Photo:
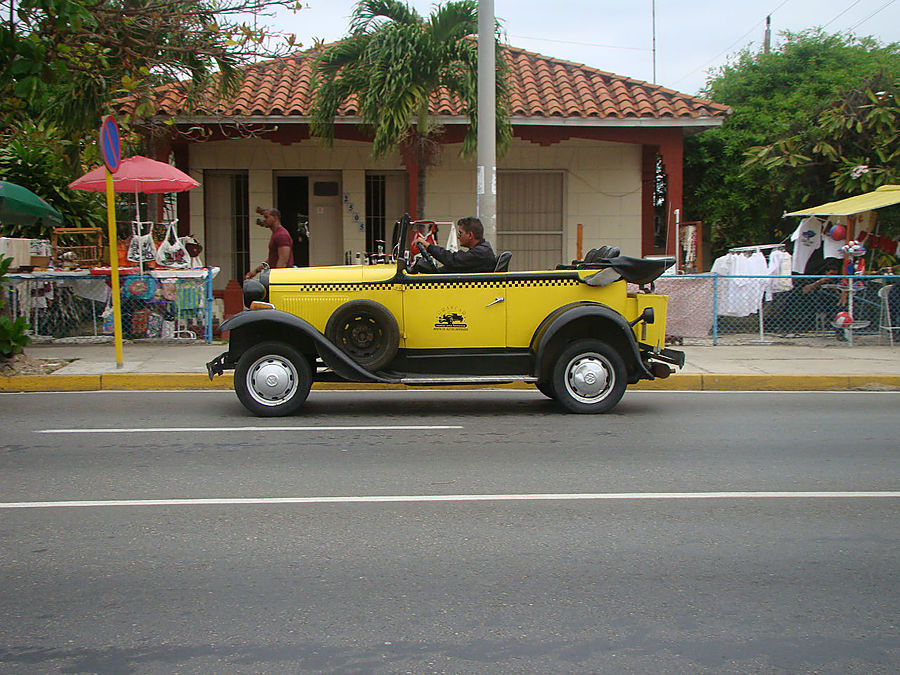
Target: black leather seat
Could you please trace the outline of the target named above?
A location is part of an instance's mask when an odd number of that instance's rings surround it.
[[[494,272],[508,272],[509,264],[512,254],[510,251],[505,251],[500,253],[497,257]]]

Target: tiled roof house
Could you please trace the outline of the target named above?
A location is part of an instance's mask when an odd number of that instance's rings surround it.
[[[667,173],[668,203],[664,219],[672,223],[681,205],[683,136],[722,124],[730,110],[725,106],[648,83],[514,48],[507,48],[514,138],[508,153],[498,159],[496,250],[513,250],[513,269],[548,267],[575,257],[579,250],[606,244],[617,245],[629,256],[655,253],[653,189],[657,156],[661,157]],[[339,109],[333,148],[309,136],[308,122],[313,97],[311,52],[249,66],[239,91],[226,101],[210,95],[188,109],[175,90],[160,90],[156,120],[173,119],[180,130],[203,129],[204,135],[174,137],[161,154],[174,153],[176,164],[199,180],[202,186],[185,197],[178,210],[182,228],[203,236],[209,261],[224,268],[220,279],[239,278],[251,260],[264,259],[268,231],[254,226],[256,207],[279,206],[289,227],[307,219],[310,237],[294,250],[299,263],[333,264],[375,247],[376,240],[390,237],[390,226],[405,210],[415,214],[415,167],[402,157],[373,160],[367,135],[359,126],[353,99]],[[445,126],[439,162],[428,169],[426,218],[447,223],[475,212],[476,161],[458,157],[466,123],[459,100],[443,91],[432,98],[432,114]],[[669,228],[669,254],[674,250],[674,228]]]

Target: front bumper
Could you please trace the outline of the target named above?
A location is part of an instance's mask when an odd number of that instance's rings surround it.
[[[215,375],[222,375],[226,369],[232,369],[233,366],[228,359],[229,353],[227,350],[206,364],[207,371],[210,381],[213,381]]]

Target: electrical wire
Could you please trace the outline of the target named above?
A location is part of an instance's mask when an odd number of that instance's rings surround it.
[[[752,33],[764,22],[761,20],[752,26],[746,33],[736,40],[727,48],[705,63],[699,66],[676,80],[672,81],[673,86],[702,69],[717,61],[720,57],[727,53]],[[766,16],[770,16],[779,10],[791,0],[784,0],[773,10],[768,12]]]
[[[849,29],[852,32],[859,26],[864,23],[895,2],[897,0],[890,0],[881,7],[864,19],[863,19],[855,24]]]
[[[573,41],[552,39],[518,35],[509,35],[509,37],[518,39],[539,41],[571,45],[593,47],[597,48],[612,49],[640,51],[653,51],[649,48],[632,47],[624,46],[608,45]]]
[[[854,2],[826,23],[822,25],[823,29],[832,23],[845,14],[851,9],[860,3],[863,0],[857,0]]]

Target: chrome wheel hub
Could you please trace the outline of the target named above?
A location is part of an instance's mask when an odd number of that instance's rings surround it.
[[[269,355],[259,359],[249,369],[247,375],[248,390],[254,400],[261,404],[269,406],[279,405],[290,398],[297,391],[298,383],[298,375],[295,367],[288,359],[277,355]]]
[[[570,362],[566,372],[566,386],[572,396],[580,401],[589,403],[595,402],[597,398],[606,394],[612,387],[611,367],[600,355],[591,353],[579,355]]]

